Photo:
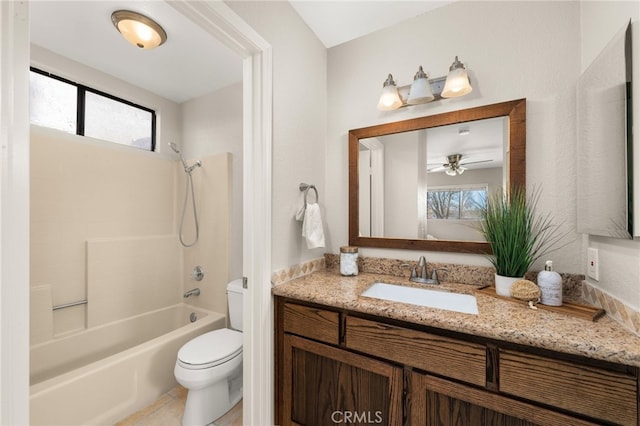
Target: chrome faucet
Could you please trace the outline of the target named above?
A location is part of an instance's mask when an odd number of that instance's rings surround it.
[[[200,290],[199,288],[195,288],[193,289],[188,291],[184,293],[183,297],[186,298],[190,297],[191,296],[199,296],[200,294]]]
[[[418,266],[412,269],[411,274],[410,281],[413,282],[431,284],[436,284],[432,280],[427,278],[427,271],[426,260],[424,256],[420,256],[418,263]]]
[[[427,268],[425,256],[421,256],[418,262],[418,266],[413,268],[411,274],[410,281],[413,282],[428,284],[440,284],[440,283],[437,271],[449,271],[445,268],[434,268],[431,274],[431,278],[427,278]]]

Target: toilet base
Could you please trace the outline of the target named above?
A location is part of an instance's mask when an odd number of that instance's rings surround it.
[[[230,376],[223,380],[219,380],[211,385],[196,389],[192,388],[187,388],[188,390],[184,414],[182,420],[182,426],[204,426],[210,424],[215,420],[222,416],[238,403],[242,398],[242,363],[233,372]]]
[[[214,386],[198,390],[189,390],[182,420],[182,426],[204,426],[210,424],[230,410],[234,406],[242,399],[242,395],[241,391],[236,393],[235,397],[229,393],[227,381]]]

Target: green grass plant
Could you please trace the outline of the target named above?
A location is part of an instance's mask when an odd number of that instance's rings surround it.
[[[510,277],[523,277],[532,265],[543,256],[560,248],[558,244],[564,235],[557,232],[558,227],[554,224],[550,214],[538,215],[536,210],[540,194],[539,189],[533,190],[531,196],[527,197],[526,188],[516,186],[511,188],[510,194],[506,194],[501,190],[496,191],[488,196],[486,208],[482,212],[481,230],[492,249],[492,254],[488,257],[498,275]]]

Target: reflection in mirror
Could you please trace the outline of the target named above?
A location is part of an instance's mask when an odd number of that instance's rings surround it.
[[[522,99],[508,102],[359,129],[350,131],[349,166],[350,185],[349,244],[355,246],[486,253],[491,250],[478,229],[480,213],[486,202],[486,196],[494,190],[525,183],[525,132],[526,101]]]
[[[438,240],[485,241],[478,228],[482,210],[485,206],[487,194],[505,186],[506,178],[503,162],[507,136],[507,121],[505,117],[488,119],[425,129],[360,140],[359,163],[360,177],[359,196],[360,202],[359,215],[360,235],[368,237],[388,237]]]

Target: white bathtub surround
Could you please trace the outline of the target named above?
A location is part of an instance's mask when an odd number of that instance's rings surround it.
[[[181,255],[176,235],[95,239],[87,241],[87,300],[87,327],[89,328],[172,305],[180,301],[181,289],[180,261]]]
[[[34,346],[31,351],[31,369],[32,379],[30,402],[30,425],[80,425],[113,423],[148,405],[177,384],[173,376],[173,367],[178,349],[187,341],[206,332],[225,327],[225,315],[200,309],[184,304],[174,306],[98,327],[64,338]],[[192,311],[200,318],[191,324],[189,317]]]
[[[225,288],[228,282],[236,277],[230,276],[231,231],[231,170],[232,158],[229,152],[195,158],[187,158],[189,164],[197,160],[201,160],[202,166],[194,170],[192,174],[199,225],[199,241],[190,248],[181,248],[183,260],[182,270],[183,288],[181,294],[196,287],[200,288],[201,294],[197,297],[190,297],[186,302],[205,309],[223,313],[227,312]],[[195,237],[195,227],[191,203],[189,198],[183,226],[183,239],[188,242],[193,241]],[[177,162],[176,167],[180,168],[177,179],[177,214],[181,214],[185,187],[185,175],[181,168],[181,164]],[[192,271],[197,264],[203,268],[204,276],[201,281],[195,281],[192,277]]]
[[[175,234],[176,162],[154,153],[48,129],[31,126],[30,274],[32,287],[47,285],[51,286],[52,306],[87,299],[87,264],[86,241],[94,239],[144,237]],[[87,322],[85,305],[53,312],[53,333],[49,338],[84,329]],[[44,313],[32,312],[31,324],[36,327]],[[180,299],[176,297],[170,304],[179,303]],[[44,340],[30,342],[34,345]],[[46,338],[40,332],[38,338]],[[152,258],[151,253],[145,262]]]
[[[39,285],[37,286],[32,286],[30,290],[30,313],[31,317],[30,332],[30,342],[42,342],[50,339],[53,335],[53,312],[51,285]]]

